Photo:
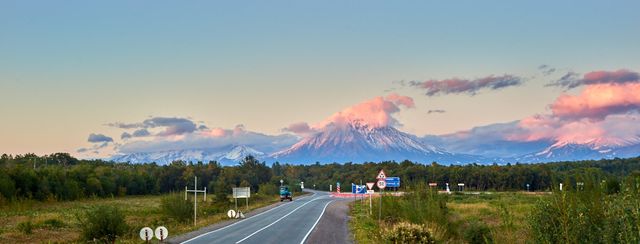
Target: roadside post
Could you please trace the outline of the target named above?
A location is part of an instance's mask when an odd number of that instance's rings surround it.
[[[205,186],[204,190],[198,190],[197,187],[197,177],[194,177],[194,189],[192,190],[188,190],[187,186],[185,186],[185,200],[189,200],[187,198],[187,193],[189,192],[193,192],[194,194],[194,226],[196,225],[197,213],[197,193],[203,193],[203,199],[206,203],[206,195],[207,189]]]
[[[149,243],[150,240],[153,239],[153,231],[152,229],[148,227],[145,227],[141,229],[140,234],[140,238],[146,242],[147,243]]]
[[[160,226],[155,229],[155,234],[156,238],[162,242],[168,237],[168,232],[167,228],[163,226]]]
[[[373,190],[373,186],[376,184],[372,182],[367,182],[366,184],[368,189],[367,192],[369,196],[370,209],[369,214],[370,216],[372,213],[372,196],[374,192]]]
[[[384,171],[384,170],[381,169],[378,174],[377,177],[377,186],[380,190],[380,194],[379,207],[379,214],[378,219],[380,222],[381,218],[382,200],[383,195],[385,187],[386,187],[386,175]]]

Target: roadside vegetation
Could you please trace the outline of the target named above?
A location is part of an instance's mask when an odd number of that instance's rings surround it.
[[[414,240],[410,243],[600,243],[640,243],[640,174],[634,173],[620,181],[615,178],[604,180],[588,175],[579,175],[567,179],[563,184],[563,192],[556,188],[547,193],[517,192],[487,192],[468,194],[457,192],[450,194],[442,194],[421,184],[407,188],[407,193],[402,197],[383,196],[381,218],[378,222],[378,199],[373,199],[373,213],[369,214],[368,200],[365,205],[357,201],[352,204],[351,211],[352,219],[350,223],[354,238],[359,243],[408,243],[400,240]]]
[[[113,230],[118,241],[133,242],[138,241],[138,231],[144,226],[168,226],[172,237],[225,219],[225,212],[234,204],[229,197],[232,187],[240,186],[252,188],[251,209],[276,202],[280,179],[294,191],[299,191],[300,180],[309,188],[327,190],[338,182],[342,183],[343,189],[351,183],[371,181],[380,169],[384,169],[388,176],[399,176],[403,183],[399,191],[409,192],[405,197],[383,197],[382,221],[369,214],[364,206],[354,204],[352,225],[356,239],[364,243],[395,242],[489,242],[504,243],[545,242],[578,243],[594,240],[600,242],[637,240],[638,226],[638,187],[628,178],[640,175],[640,158],[534,164],[481,165],[477,164],[445,166],[436,163],[422,164],[408,161],[398,162],[294,165],[275,163],[270,166],[249,156],[235,166],[223,166],[216,162],[196,163],[177,161],[168,165],[115,163],[98,160],[80,160],[63,153],[39,156],[33,154],[0,156],[0,243],[33,242],[66,242],[101,238],[86,234],[91,212],[102,205],[116,206],[108,211],[122,213],[124,224],[116,219],[105,224],[115,224]],[[192,206],[182,203],[184,186],[192,189],[194,176],[198,177],[199,189],[207,186],[210,196],[208,202],[199,202],[198,227],[192,225]],[[477,195],[458,194],[444,195],[435,193],[426,184],[434,181],[437,185],[465,183],[465,190],[482,192]],[[559,192],[557,187],[560,182],[566,186],[565,191]],[[601,237],[578,234],[587,231]],[[585,182],[580,189],[575,188],[577,182]],[[558,231],[558,223],[569,227]],[[524,193],[527,184],[532,193]],[[395,231],[377,233],[379,229]],[[554,224],[545,224],[545,220],[552,220]],[[373,200],[375,210],[378,202]]]

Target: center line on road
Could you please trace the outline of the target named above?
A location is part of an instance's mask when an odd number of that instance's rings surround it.
[[[236,242],[236,244],[244,241],[254,235],[271,226],[283,219],[285,218],[299,209],[309,203],[319,199],[321,197],[317,197],[307,202],[296,208],[287,214],[278,219],[270,224],[258,230],[244,238]]]
[[[273,210],[280,208],[280,207],[288,205],[289,204],[282,204],[276,207],[248,218],[244,219],[241,220],[234,223],[218,229],[202,234],[183,242],[180,243],[182,244],[187,243],[202,237],[219,231],[233,226],[241,223],[245,221],[259,216],[267,213]],[[313,196],[317,194],[315,193],[311,194],[313,195],[303,197],[298,199],[298,201],[302,199],[308,198]]]

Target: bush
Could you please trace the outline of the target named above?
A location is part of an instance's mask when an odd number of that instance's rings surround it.
[[[464,232],[464,238],[468,243],[472,244],[493,243],[493,239],[492,237],[490,228],[483,223],[479,222],[473,222],[468,226]]]
[[[66,227],[66,225],[60,220],[53,218],[52,219],[48,219],[43,222],[43,225],[46,227],[50,227],[48,228],[54,229]]]
[[[173,219],[179,222],[186,223],[193,220],[193,216],[194,208],[193,203],[189,201],[185,201],[181,194],[172,194],[168,196],[161,199],[161,209],[164,214],[168,217]]]
[[[383,238],[387,241],[391,243],[435,243],[435,240],[432,235],[430,230],[424,225],[413,224],[406,222],[400,222],[400,223],[393,225],[393,227],[383,232]]]
[[[17,225],[17,229],[21,232],[25,234],[32,234],[34,226],[33,225],[31,221],[25,221],[27,222],[22,222]]]
[[[122,236],[126,233],[128,226],[125,221],[124,215],[117,207],[102,205],[90,209],[85,212],[84,215],[78,217],[82,230],[82,237],[88,241],[96,241],[106,243],[114,243],[117,238]]]
[[[267,196],[271,196],[275,195],[279,193],[279,189],[275,184],[269,183],[263,183],[265,184],[261,184],[260,183],[258,192],[260,195]]]

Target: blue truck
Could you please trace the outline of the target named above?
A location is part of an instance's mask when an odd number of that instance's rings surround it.
[[[279,193],[281,202],[287,199],[290,201],[292,201],[292,195],[291,191],[290,191],[288,186],[281,186],[280,189]]]

